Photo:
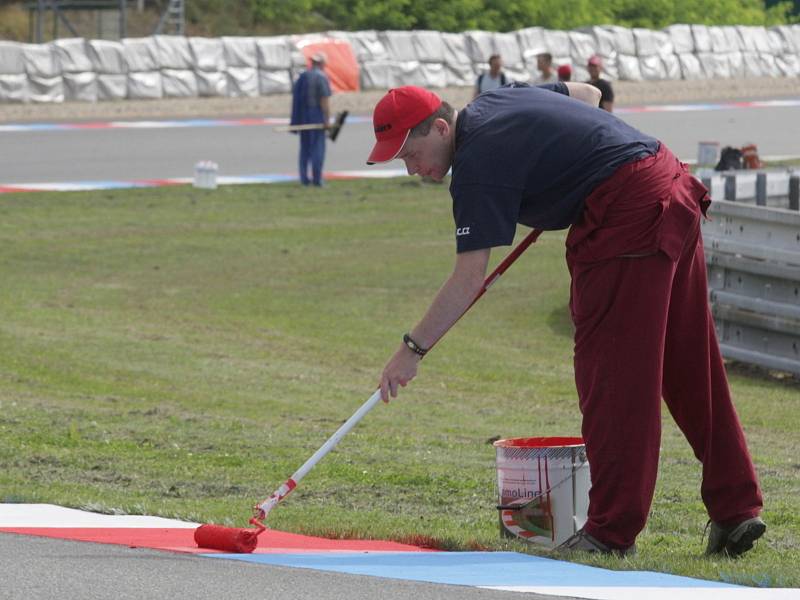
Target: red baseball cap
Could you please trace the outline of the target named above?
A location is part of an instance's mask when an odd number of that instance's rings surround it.
[[[376,143],[367,160],[367,164],[387,162],[393,159],[399,154],[409,135],[411,129],[433,114],[441,106],[442,102],[439,96],[423,88],[412,86],[404,86],[390,90],[376,105],[373,114],[373,121]]]
[[[571,76],[572,70],[570,65],[568,64],[563,64],[565,65],[560,65],[557,70],[557,73],[559,77],[566,77]]]
[[[601,58],[597,55],[592,55],[588,60],[588,65],[601,66],[602,64]]]

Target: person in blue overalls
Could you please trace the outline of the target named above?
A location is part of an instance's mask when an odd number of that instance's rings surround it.
[[[304,185],[322,186],[322,173],[325,154],[326,132],[329,125],[329,99],[331,95],[330,83],[324,71],[326,57],[324,53],[318,52],[311,57],[311,68],[300,75],[293,86],[293,95],[291,125],[322,124],[324,128],[299,131],[300,140],[299,171],[300,181]],[[311,179],[309,179],[308,170],[309,164],[311,168]]]

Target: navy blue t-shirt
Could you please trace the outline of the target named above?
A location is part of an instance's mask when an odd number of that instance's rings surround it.
[[[582,210],[585,199],[597,185],[612,175],[619,166],[657,152],[660,143],[607,112],[569,97],[567,87],[562,83],[531,87],[503,87],[481,94],[458,114],[450,190],[456,227],[457,253],[512,244],[517,223],[546,230],[563,229],[576,222]]]

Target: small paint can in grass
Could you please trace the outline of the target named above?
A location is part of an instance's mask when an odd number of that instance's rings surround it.
[[[589,466],[582,437],[533,437],[502,439],[495,442],[500,524],[501,534],[507,537],[516,538],[545,547],[553,548],[563,542],[583,526],[587,520],[588,494],[590,483]]]

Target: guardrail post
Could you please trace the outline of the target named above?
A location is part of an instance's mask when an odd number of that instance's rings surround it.
[[[758,172],[756,176],[756,205],[761,206],[766,206],[767,194],[767,174],[762,172]]]
[[[736,174],[730,175],[725,175],[725,185],[724,198],[725,200],[734,202],[736,199]]]
[[[800,210],[800,175],[791,175],[789,181],[789,210]]]

